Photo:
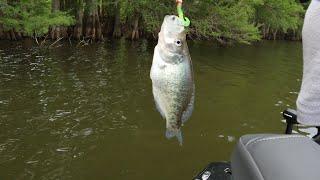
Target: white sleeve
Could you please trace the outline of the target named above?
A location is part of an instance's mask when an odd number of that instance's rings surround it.
[[[314,126],[320,126],[320,0],[313,0],[310,5],[307,11],[304,22],[302,34],[303,44],[303,75],[301,89],[296,103],[297,105],[297,112],[298,122],[302,124]]]

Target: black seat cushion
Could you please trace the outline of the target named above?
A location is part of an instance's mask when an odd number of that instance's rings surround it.
[[[232,175],[234,180],[320,180],[320,146],[309,138],[301,135],[279,135],[261,134],[259,135],[246,135],[240,138],[231,158]]]

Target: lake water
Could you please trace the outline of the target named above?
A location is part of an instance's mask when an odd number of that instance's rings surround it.
[[[219,161],[228,161],[233,148],[238,138],[242,135],[250,133],[283,133],[285,128],[280,112],[289,107],[294,108],[301,81],[302,65],[301,42],[264,42],[249,46],[238,46],[223,48],[207,42],[188,42],[194,67],[196,90],[195,110],[191,118],[183,127],[184,145],[179,147],[177,140],[166,140],[165,135],[165,122],[155,108],[153,99],[151,82],[149,75],[155,42],[141,41],[132,43],[124,40],[120,40],[80,47],[66,43],[52,49],[40,49],[21,42],[0,41],[0,179],[115,179],[137,180],[146,179],[160,180],[167,179],[191,179],[210,162]]]

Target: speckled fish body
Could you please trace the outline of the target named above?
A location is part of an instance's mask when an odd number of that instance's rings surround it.
[[[194,105],[194,98],[195,88],[194,84],[192,64],[186,40],[186,32],[181,20],[176,16],[173,15],[165,17],[159,35],[158,43],[154,50],[154,55],[150,75],[153,87],[153,94],[156,106],[162,117],[166,119],[166,137],[169,138],[176,137],[181,145],[182,143],[181,125],[189,119],[192,113]]]

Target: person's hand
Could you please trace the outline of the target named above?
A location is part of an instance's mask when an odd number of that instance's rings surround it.
[[[183,0],[176,0],[176,3],[180,4],[178,3],[182,4],[183,2]]]

